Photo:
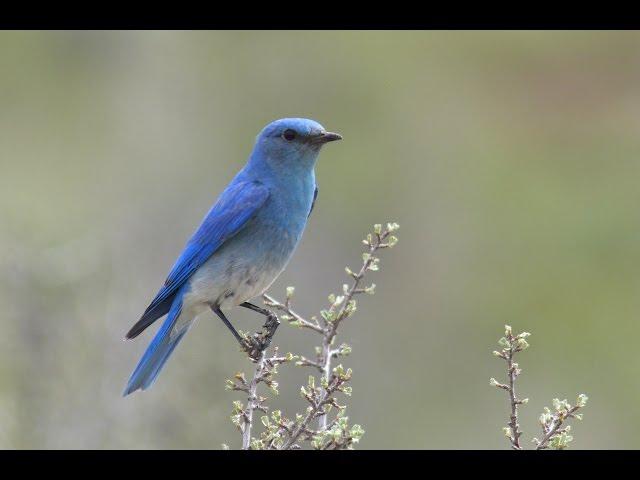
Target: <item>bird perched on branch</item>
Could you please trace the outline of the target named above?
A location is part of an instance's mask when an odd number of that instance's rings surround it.
[[[126,335],[126,339],[133,339],[158,319],[169,314],[134,370],[124,391],[125,396],[139,389],[145,390],[152,385],[169,357],[191,326],[198,315],[210,309],[220,318],[247,351],[252,347],[241,337],[225,315],[232,307],[241,306],[273,318],[271,312],[247,301],[265,292],[284,269],[300,239],[314,205],[318,190],[315,180],[314,166],[323,144],[343,138],[339,134],[328,132],[316,121],[299,118],[285,118],[270,123],[259,134],[247,163],[224,190],[184,248],[170,272],[164,284],[142,316]]]

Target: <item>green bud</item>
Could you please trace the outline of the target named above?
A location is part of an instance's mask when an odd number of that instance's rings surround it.
[[[504,337],[501,337],[498,342],[499,345],[505,348],[510,348],[510,344],[508,340]]]
[[[387,231],[391,233],[395,232],[396,231],[400,228],[399,224],[398,224],[394,222],[392,223],[387,223]]]
[[[323,436],[321,435],[316,435],[312,437],[312,441],[311,443],[313,448],[317,450],[321,449],[322,448],[323,440]]]
[[[351,428],[349,434],[352,439],[354,443],[357,443],[364,434],[365,432],[359,424],[354,424]]]
[[[374,227],[374,233],[377,233],[375,234],[380,235],[382,232],[382,225],[380,224],[375,224]]]
[[[280,394],[279,393],[278,386],[279,386],[278,382],[274,381],[273,381],[269,384],[268,385],[269,389],[276,395]]]
[[[582,407],[586,406],[588,399],[588,397],[584,394],[580,394],[578,397],[576,404],[578,407]]]
[[[260,450],[264,449],[264,444],[262,440],[258,439],[253,439],[251,442],[251,449],[254,450]]]
[[[571,407],[567,400],[565,399],[561,401],[559,399],[555,398],[554,398],[552,402],[554,409],[558,412],[564,412],[568,411]]]
[[[332,322],[335,318],[335,314],[334,313],[327,310],[321,310],[321,312],[320,313],[324,320],[328,322]]]
[[[574,438],[565,431],[557,435],[553,436],[549,443],[550,447],[554,449],[562,449],[567,448],[569,444]]]
[[[346,306],[344,311],[347,316],[350,316],[354,314],[357,309],[357,304],[356,300],[353,299],[349,301],[349,302]]]
[[[352,349],[350,345],[344,343],[340,346],[339,350],[339,354],[345,356],[349,355],[351,353]]]
[[[387,244],[389,248],[393,248],[398,242],[398,238],[394,236],[390,236],[387,242]]]
[[[544,407],[544,411],[539,418],[539,421],[541,425],[547,425],[553,418],[553,417],[548,407]]]

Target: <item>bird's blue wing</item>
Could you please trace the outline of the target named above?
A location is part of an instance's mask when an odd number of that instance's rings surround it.
[[[246,181],[232,184],[224,191],[214,206],[210,210],[197,230],[187,243],[182,253],[175,263],[164,284],[140,319],[126,335],[127,339],[134,338],[155,321],[169,311],[174,296],[180,287],[225,241],[236,234],[255,214],[260,207],[265,204],[269,196],[269,189],[257,181],[250,182]]]

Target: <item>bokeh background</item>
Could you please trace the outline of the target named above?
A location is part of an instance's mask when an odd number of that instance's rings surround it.
[[[396,221],[401,225],[399,246],[383,255],[375,296],[363,298],[357,315],[346,324],[340,339],[354,345],[346,364],[354,369],[354,396],[348,400],[350,417],[367,430],[359,448],[507,448],[501,429],[507,417],[507,396],[489,386],[488,378],[504,376],[502,363],[491,355],[505,323],[532,332],[531,348],[521,355],[520,393],[531,401],[520,413],[526,441],[538,434],[537,417],[554,396],[572,400],[582,391],[591,397],[583,422],[574,426],[574,448],[640,448],[637,432],[640,427],[640,206],[640,32],[203,32],[4,32],[0,33],[0,429],[2,448],[219,448],[222,442],[238,448],[240,438],[228,418],[237,395],[224,390],[224,378],[251,367],[223,325],[211,315],[202,316],[151,390],[121,398],[124,384],[156,328],[131,343],[121,339],[155,294],[179,251],[221,190],[244,163],[257,133],[268,121],[285,116],[307,116],[344,135],[344,141],[325,147],[318,164],[319,198],[299,250],[270,292],[281,298],[286,285],[296,285],[298,310],[309,315],[319,310],[344,281],[344,266],[359,263],[361,238],[377,222]],[[281,368],[280,396],[269,403],[290,414],[305,407],[297,392],[308,372]],[[314,335],[283,325],[276,339],[282,350],[311,354]],[[248,330],[261,326],[261,318],[241,308],[230,316],[239,329]]]

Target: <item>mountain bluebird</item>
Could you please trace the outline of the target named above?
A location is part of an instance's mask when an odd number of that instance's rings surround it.
[[[265,292],[285,268],[300,239],[315,202],[318,190],[315,180],[314,167],[322,145],[342,138],[339,134],[328,132],[318,123],[312,120],[297,118],[285,118],[270,123],[259,134],[247,163],[224,190],[186,245],[170,272],[164,284],[140,319],[126,335],[126,339],[133,339],[156,320],[169,314],[132,374],[124,392],[125,396],[139,389],[145,390],[152,385],[169,357],[199,314],[210,309],[222,320],[242,345],[244,341],[223,313],[235,306],[241,306],[268,316],[272,313],[247,301]]]

